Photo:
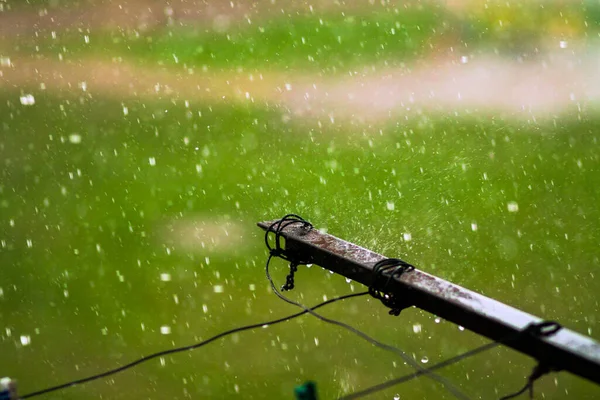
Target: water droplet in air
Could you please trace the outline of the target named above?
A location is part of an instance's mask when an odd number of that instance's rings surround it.
[[[386,203],[386,206],[387,210],[392,211],[395,209],[395,205],[393,201],[390,201]]]
[[[27,346],[28,345],[31,343],[31,337],[28,335],[21,335],[20,337],[20,341],[23,346]]]
[[[223,293],[224,289],[225,288],[221,285],[216,285],[213,287],[213,291],[216,293]]]
[[[471,227],[472,231],[477,231],[478,228],[477,223],[473,222],[472,224],[471,222]]]
[[[468,61],[468,56],[462,56],[460,60],[461,62],[461,63],[465,64],[468,63],[469,59]]]
[[[171,281],[171,275],[168,273],[161,273],[160,276],[160,280],[164,282]]]
[[[166,335],[170,334],[171,332],[171,327],[166,325],[164,325],[160,327],[160,330],[161,334]]]
[[[412,236],[411,233],[403,233],[403,237],[404,241],[410,241],[412,240]]]
[[[559,44],[560,48],[564,49],[568,47],[568,42],[563,40],[559,42]]]
[[[69,135],[69,141],[74,144],[78,144],[81,143],[82,137],[81,139],[81,135],[77,134],[73,134]]]
[[[151,166],[155,166],[156,165],[156,161],[155,157],[150,157],[149,159],[149,163]]]
[[[35,104],[35,100],[34,96],[30,94],[27,94],[20,97],[20,101],[22,105],[30,106]]]
[[[519,209],[518,203],[514,201],[512,201],[507,203],[507,208],[509,212],[517,212]]]
[[[10,58],[6,57],[0,57],[0,67],[10,67],[12,65],[11,62]]]
[[[393,398],[393,400],[400,400],[400,396],[399,394],[395,394]]]
[[[420,333],[422,329],[422,325],[420,324],[414,324],[413,327],[413,332],[416,333]]]

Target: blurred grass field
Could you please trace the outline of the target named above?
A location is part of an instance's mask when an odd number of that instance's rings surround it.
[[[375,126],[335,124],[324,126],[312,120],[287,119],[285,106],[228,102],[165,100],[98,96],[80,91],[26,90],[35,96],[35,104],[26,107],[20,101],[24,89],[11,86],[0,93],[0,302],[2,374],[18,378],[21,394],[110,368],[151,352],[204,339],[226,329],[297,312],[274,298],[264,277],[265,248],[256,222],[295,212],[337,236],[390,256],[402,257],[419,268],[598,339],[597,245],[600,232],[597,187],[600,183],[599,117],[593,113],[569,112],[536,122],[512,119],[508,116],[435,114],[388,121]],[[57,33],[57,39],[20,37],[2,44],[0,53],[6,57],[37,52],[50,55],[120,57],[148,64],[178,62],[183,65],[342,73],[352,67],[373,63],[417,62],[429,56],[431,33],[423,27],[439,30],[441,9],[404,14],[325,18],[317,16],[273,20],[261,31],[206,32],[199,28],[160,28],[136,37],[110,32],[92,35],[87,46],[80,33]],[[396,357],[377,350],[350,334],[305,316],[297,321],[237,335],[192,352],[167,357],[113,377],[46,396],[50,399],[243,398],[259,399],[292,398],[293,386],[309,379],[317,381],[321,398],[329,399],[411,371]],[[379,303],[362,298],[331,306],[322,313],[344,321],[431,364],[482,343],[486,340],[413,308],[393,319]],[[497,398],[522,386],[533,362],[503,348],[443,370],[442,374],[473,398]],[[292,295],[306,304],[363,289],[317,267],[300,269]],[[550,399],[596,399],[598,387],[562,372],[536,383],[536,393]],[[423,378],[372,398],[452,398],[441,387]],[[465,35],[485,49],[495,44],[477,29]],[[282,283],[287,272],[284,262],[274,262],[275,278]],[[192,232],[199,224],[209,232],[189,241],[187,224]],[[227,223],[230,238],[217,227]]]

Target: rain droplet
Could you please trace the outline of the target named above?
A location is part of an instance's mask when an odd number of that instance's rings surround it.
[[[434,322],[439,324],[441,322],[441,318],[437,317],[434,319]]]
[[[388,201],[386,204],[386,206],[387,210],[392,211],[395,209],[395,205],[393,201]]]
[[[473,222],[472,221],[471,226],[472,231],[477,231],[478,228],[477,223]]]
[[[221,285],[215,285],[213,288],[214,293],[223,293],[224,289],[225,288]]]
[[[149,165],[154,166],[156,165],[156,161],[155,157],[150,157],[149,160]]]
[[[559,42],[559,44],[560,48],[564,49],[568,47],[568,42],[563,40]]]
[[[20,101],[22,105],[30,106],[35,104],[35,100],[34,96],[30,94],[27,94],[20,97]]]
[[[403,233],[403,237],[404,241],[410,241],[412,240],[412,236],[411,233]]]
[[[512,201],[507,203],[507,208],[509,212],[517,212],[519,209],[518,203],[514,201]]]
[[[20,341],[23,346],[27,346],[28,345],[31,343],[31,337],[28,335],[21,335],[20,337]]]
[[[468,60],[468,56],[462,56],[460,60],[462,64],[463,63],[464,64],[468,63],[469,59]]]
[[[420,333],[422,329],[422,325],[420,324],[414,324],[413,327],[413,332],[416,333]]]
[[[164,325],[160,327],[160,330],[161,334],[166,335],[170,334],[171,333],[171,329],[170,326]]]
[[[81,139],[81,135],[77,134],[73,134],[69,135],[69,141],[74,144],[78,144],[81,143],[82,137]]]
[[[460,326],[458,326],[458,328],[460,331],[464,331],[466,329],[464,327]]]
[[[0,67],[10,67],[12,65],[11,62],[10,58],[6,57],[0,57]]]
[[[171,281],[171,275],[168,273],[161,273],[160,276],[160,280],[164,282]]]
[[[428,357],[424,356],[421,358],[421,362],[424,364],[428,363],[429,360]]]

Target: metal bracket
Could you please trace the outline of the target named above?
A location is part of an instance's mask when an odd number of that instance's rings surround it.
[[[513,336],[517,338],[504,344],[557,369],[562,369],[600,384],[600,344],[591,338],[564,328],[550,336],[518,335],[528,326],[533,323],[540,323],[542,319],[417,269],[412,270],[390,280],[374,279],[373,266],[379,261],[387,257],[315,229],[308,231],[297,225],[290,225],[280,233],[285,240],[286,251],[302,255],[302,259],[310,259],[315,264],[380,291],[399,296],[405,296],[410,293],[405,306],[413,305],[493,340],[500,340]],[[257,223],[262,229],[267,230],[275,221]]]

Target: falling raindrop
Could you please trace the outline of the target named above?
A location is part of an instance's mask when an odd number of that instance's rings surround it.
[[[513,212],[513,213],[518,211],[519,209],[518,203],[514,201],[512,201],[507,203],[507,208],[509,212]]]
[[[81,139],[81,135],[75,133],[70,135],[69,136],[69,141],[74,144],[78,144],[81,143],[82,137]]]
[[[171,281],[171,274],[167,273],[161,273],[160,276],[160,280],[164,282]]]
[[[35,104],[35,100],[34,96],[30,94],[27,94],[20,97],[20,101],[22,105],[30,106]]]
[[[28,345],[31,343],[31,337],[28,335],[21,335],[20,337],[20,341],[23,346],[27,346]]]
[[[164,325],[160,327],[160,330],[161,334],[166,335],[170,334],[171,332],[171,327],[166,325]]]

